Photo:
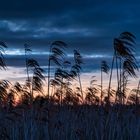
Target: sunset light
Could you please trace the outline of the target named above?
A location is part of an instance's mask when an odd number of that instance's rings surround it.
[[[140,9],[140,0],[107,0],[63,0],[59,1],[55,0],[5,0],[1,1],[0,12],[0,140],[140,140]]]

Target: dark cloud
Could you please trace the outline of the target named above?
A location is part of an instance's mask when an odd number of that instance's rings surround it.
[[[9,51],[12,49],[24,50],[23,43],[29,43],[33,50],[40,52],[48,51],[50,43],[55,40],[62,40],[66,42],[69,46],[68,51],[69,54],[72,53],[73,49],[79,49],[83,55],[94,55],[99,54],[103,55],[105,54],[111,56],[113,49],[113,38],[117,36],[124,31],[129,31],[135,34],[137,38],[137,54],[139,54],[140,50],[138,46],[140,45],[140,30],[139,26],[140,22],[140,14],[139,10],[140,2],[137,0],[132,1],[130,0],[125,1],[119,0],[107,0],[109,1],[101,0],[63,0],[59,1],[53,0],[23,0],[16,0],[10,1],[4,0],[6,1],[1,2],[0,9],[0,39],[7,42],[9,47]],[[12,56],[14,55],[8,57],[8,65],[21,66],[24,62],[23,56]],[[93,65],[89,59],[86,59],[86,68],[90,70],[92,69]],[[98,58],[98,60],[93,60],[95,64],[95,68],[99,66],[101,59],[102,58]],[[46,63],[45,58],[39,58],[41,65],[45,65]],[[37,55],[39,57],[42,55]]]

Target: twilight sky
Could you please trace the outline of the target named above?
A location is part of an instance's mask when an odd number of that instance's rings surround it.
[[[6,58],[9,71],[4,73],[2,77],[13,80],[16,76],[16,80],[22,79],[24,76],[24,43],[28,43],[33,51],[35,57],[40,63],[43,66],[47,65],[47,56],[49,48],[50,43],[55,40],[62,40],[68,44],[67,52],[70,57],[73,52],[73,48],[79,50],[83,56],[84,60],[83,69],[83,73],[88,74],[92,76],[94,72],[98,70],[101,60],[106,60],[110,64],[113,52],[113,38],[118,36],[121,32],[125,31],[129,31],[133,33],[137,38],[136,43],[136,55],[139,59],[140,49],[139,50],[140,41],[140,0],[109,0],[108,1],[102,0],[38,0],[14,0],[11,1],[7,0],[1,2],[0,9],[0,40],[7,42],[8,48],[6,51]]]

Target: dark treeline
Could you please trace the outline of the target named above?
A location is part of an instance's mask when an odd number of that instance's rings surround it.
[[[60,139],[65,140],[70,139],[75,140],[79,139],[80,140],[108,140],[129,139],[138,140],[140,132],[140,94],[140,81],[136,89],[132,89],[128,95],[128,82],[130,77],[136,78],[137,74],[136,73],[139,69],[137,61],[135,57],[135,51],[134,47],[136,38],[131,32],[122,32],[119,37],[115,38],[113,44],[114,51],[112,57],[112,63],[108,64],[105,60],[101,61],[100,68],[99,68],[101,76],[101,84],[97,85],[94,75],[89,86],[84,91],[81,79],[82,66],[84,61],[78,49],[73,51],[73,61],[69,61],[67,58],[66,51],[68,45],[62,41],[54,41],[50,46],[48,59],[47,72],[41,67],[38,61],[33,58],[31,47],[27,44],[24,44],[25,52],[26,80],[24,84],[20,84],[18,81],[13,84],[7,80],[0,80],[0,139],[21,140],[36,140],[44,139],[55,140]],[[1,47],[0,50],[1,54],[0,61],[0,66],[1,70],[6,70],[6,65],[4,57],[4,51],[7,47],[6,43],[0,42]],[[112,85],[113,71],[115,67],[116,68],[117,84],[116,91]],[[109,75],[108,87],[105,90],[104,83],[104,77],[105,73]],[[74,88],[73,83],[78,82],[78,87]],[[55,72],[51,70],[52,66],[55,67]],[[44,87],[47,88],[47,92],[44,92]]]

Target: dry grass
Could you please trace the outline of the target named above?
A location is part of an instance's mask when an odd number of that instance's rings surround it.
[[[1,109],[0,114],[0,136],[1,140],[49,140],[47,139],[54,140],[139,140],[140,132],[140,110],[136,110],[134,106],[114,106],[109,108],[109,110],[103,107],[97,106],[90,106],[86,105],[80,106],[55,106],[53,105],[48,108],[46,106],[30,108],[26,107],[27,108],[16,107],[9,111],[4,110],[6,109]],[[49,119],[48,116],[48,111],[49,113]]]

